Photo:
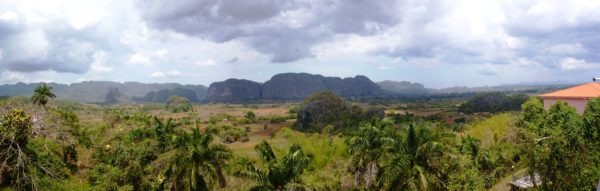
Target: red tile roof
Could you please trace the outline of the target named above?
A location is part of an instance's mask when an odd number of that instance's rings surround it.
[[[584,99],[595,98],[600,97],[600,83],[593,82],[589,82],[589,83],[582,84],[580,85],[557,91],[545,94],[540,95],[540,97],[545,98],[563,98],[580,99]]]

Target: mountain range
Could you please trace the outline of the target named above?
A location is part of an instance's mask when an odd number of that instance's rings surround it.
[[[346,78],[333,77],[304,73],[281,73],[274,76],[266,82],[261,83],[243,79],[228,79],[224,81],[214,82],[207,87],[203,85],[184,85],[176,83],[150,83],[128,82],[123,83],[107,81],[87,81],[69,84],[49,83],[58,99],[67,99],[97,103],[150,102],[164,102],[173,95],[184,97],[193,102],[216,102],[241,103],[249,101],[298,100],[318,91],[331,91],[342,97],[353,98],[363,97],[386,96],[420,95],[493,91],[540,91],[568,86],[564,84],[522,84],[478,87],[454,87],[439,89],[426,88],[423,84],[405,81],[383,81],[375,83],[365,76],[360,75]],[[34,89],[41,83],[17,83],[0,85],[0,96],[30,96]]]

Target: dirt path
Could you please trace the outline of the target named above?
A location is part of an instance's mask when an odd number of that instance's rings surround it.
[[[517,177],[521,177],[525,175],[527,169],[526,168],[518,170],[514,173],[512,173],[505,177],[500,180],[497,184],[492,187],[489,191],[509,191],[510,189],[510,187],[508,186],[508,182],[509,183],[512,181],[513,175]]]

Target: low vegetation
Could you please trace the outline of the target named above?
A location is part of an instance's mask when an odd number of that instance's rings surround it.
[[[368,104],[344,100],[329,92],[320,92],[309,97],[300,104],[260,104],[251,106],[212,104],[194,105],[186,112],[167,111],[160,105],[99,105],[47,100],[45,107],[34,106],[27,98],[8,98],[0,101],[0,187],[4,190],[486,190],[507,185],[502,181],[513,173],[524,171],[530,176],[540,175],[536,183],[538,190],[591,190],[600,178],[600,146],[596,143],[600,136],[600,100],[591,100],[582,116],[563,102],[559,102],[546,111],[538,99],[532,97],[522,105],[521,111],[502,112],[490,114],[459,115],[457,100],[415,103],[386,105]],[[462,123],[454,123],[456,117],[462,118]]]

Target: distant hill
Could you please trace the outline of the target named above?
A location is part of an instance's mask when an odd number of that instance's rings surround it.
[[[225,81],[212,83],[208,88],[207,101],[216,102],[241,102],[249,100],[288,100],[301,99],[313,93],[320,91],[331,91],[340,96],[345,97],[360,97],[381,95],[383,92],[380,87],[365,76],[358,76],[349,78],[329,77],[304,73],[282,73],[274,76],[263,84],[247,80],[229,79]]]
[[[539,83],[528,83],[510,84],[506,84],[495,86],[468,87],[464,86],[456,86],[438,89],[427,88],[422,84],[416,82],[400,81],[393,81],[385,80],[387,81],[377,82],[377,83],[386,93],[389,96],[416,95],[430,95],[441,94],[464,93],[491,92],[499,91],[506,92],[529,92],[533,93],[537,92],[540,93],[566,87],[573,85],[568,83],[560,82],[562,83],[555,83],[551,82],[545,83],[537,82]]]
[[[57,96],[57,99],[67,99],[76,100],[84,102],[105,102],[106,96],[109,92],[111,88],[117,88],[122,96],[129,97],[143,97],[150,92],[157,92],[163,90],[172,90],[177,88],[186,89],[192,91],[196,94],[196,100],[203,100],[206,95],[207,86],[199,85],[183,85],[175,83],[149,83],[127,82],[123,83],[106,81],[86,81],[78,83],[73,83],[69,85],[54,83],[47,84],[52,87],[54,92]],[[30,96],[39,83],[31,83],[27,84],[23,83],[12,84],[0,85],[0,96]]]
[[[354,77],[347,78],[331,77],[325,77],[321,75],[316,75],[304,73],[285,73],[281,74],[277,74],[263,84],[263,99],[301,99],[315,92],[328,90],[333,92],[342,97],[358,97],[380,95],[382,92],[381,88],[367,77],[359,75]]]
[[[396,94],[410,94],[412,95],[427,94],[432,92],[436,90],[433,89],[425,88],[423,84],[415,82],[413,83],[406,81],[395,81],[385,80],[387,81],[377,82],[377,83],[382,89],[389,93]]]
[[[210,102],[241,102],[253,100],[257,100],[262,98],[261,84],[253,81],[241,79],[229,79],[219,82],[215,82],[210,85],[208,89],[207,94],[206,100]]]
[[[123,83],[107,81],[85,81],[68,85],[55,83],[49,83],[58,99],[68,99],[86,102],[104,103],[123,102],[165,102],[173,95],[184,97],[193,102],[233,102],[240,103],[252,101],[299,100],[315,92],[329,90],[342,97],[349,98],[380,97],[410,97],[426,95],[444,95],[458,93],[491,92],[495,91],[531,93],[542,93],[569,86],[573,84],[560,83],[556,84],[548,83],[533,83],[507,84],[496,86],[468,87],[458,86],[439,89],[426,88],[422,83],[403,81],[383,81],[375,83],[365,76],[360,75],[346,78],[333,77],[304,73],[283,73],[274,75],[271,79],[263,83],[242,79],[231,79],[213,83],[208,87],[201,85],[184,85],[176,83],[150,83],[128,82]],[[17,83],[15,84],[0,85],[0,96],[30,96],[39,83]]]
[[[145,96],[141,97],[133,97],[132,100],[138,102],[155,102],[166,103],[169,98],[173,96],[177,96],[184,97],[191,102],[198,102],[199,100],[197,94],[193,90],[182,88],[177,88],[173,89],[165,89],[158,91],[154,91],[148,92]]]

